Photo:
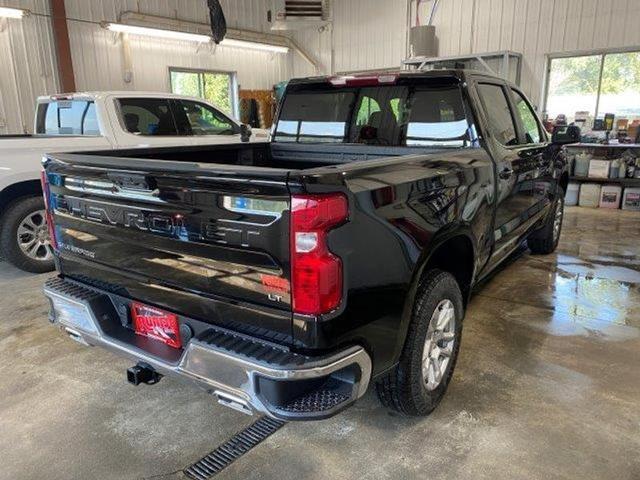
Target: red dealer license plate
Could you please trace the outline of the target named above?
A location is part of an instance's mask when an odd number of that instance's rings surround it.
[[[146,336],[160,341],[174,348],[181,348],[181,343],[178,319],[176,315],[134,301],[131,306],[131,311],[135,332],[140,335]]]

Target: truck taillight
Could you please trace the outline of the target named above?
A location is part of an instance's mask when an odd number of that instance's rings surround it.
[[[49,183],[47,177],[46,171],[42,169],[41,174],[41,182],[44,200],[45,208],[45,218],[49,234],[49,238],[51,246],[55,251],[59,250],[56,237],[52,212],[50,205],[50,192]]]
[[[292,296],[293,312],[303,314],[316,315],[329,312],[339,306],[342,296],[343,280],[342,260],[329,250],[327,243],[327,235],[330,230],[348,219],[348,200],[343,194],[322,194],[320,195],[293,195],[291,206],[291,244]]]

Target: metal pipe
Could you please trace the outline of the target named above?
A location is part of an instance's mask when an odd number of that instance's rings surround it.
[[[432,6],[429,18],[427,25],[432,25],[433,19],[437,8],[439,3],[439,0],[433,0]]]

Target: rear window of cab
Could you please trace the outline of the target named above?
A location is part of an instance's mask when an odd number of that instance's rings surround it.
[[[275,132],[274,142],[311,143],[342,143],[387,146],[460,147],[470,146],[470,133],[461,90],[458,84],[441,84],[417,83],[413,85],[381,85],[357,87],[335,88],[330,85],[296,88],[286,93]]]
[[[36,133],[50,135],[79,135],[96,136],[100,135],[100,131],[94,102],[87,100],[57,100],[43,103],[38,106],[36,126]]]

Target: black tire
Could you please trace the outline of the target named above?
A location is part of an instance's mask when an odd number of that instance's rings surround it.
[[[18,199],[8,206],[2,217],[0,229],[0,248],[5,259],[18,268],[22,270],[34,273],[42,273],[54,270],[54,263],[53,258],[45,260],[37,260],[28,256],[19,246],[17,236],[18,229],[23,220],[31,214],[45,209],[43,197],[35,196]]]
[[[529,237],[527,241],[529,248],[533,254],[549,254],[554,252],[558,246],[561,235],[562,227],[562,221],[564,217],[564,191],[559,187],[558,194],[547,217],[543,226],[539,229],[533,232]],[[560,216],[558,231],[555,231],[555,222],[558,209]]]
[[[428,415],[437,407],[446,391],[454,370],[460,346],[464,313],[463,299],[458,283],[450,273],[434,269],[425,273],[417,294],[412,316],[399,364],[376,383],[377,394],[382,404],[408,416],[421,416]],[[455,314],[455,326],[452,350],[448,363],[443,372],[441,382],[434,388],[429,390],[423,372],[423,353],[430,323],[437,307],[448,299],[453,306]]]

